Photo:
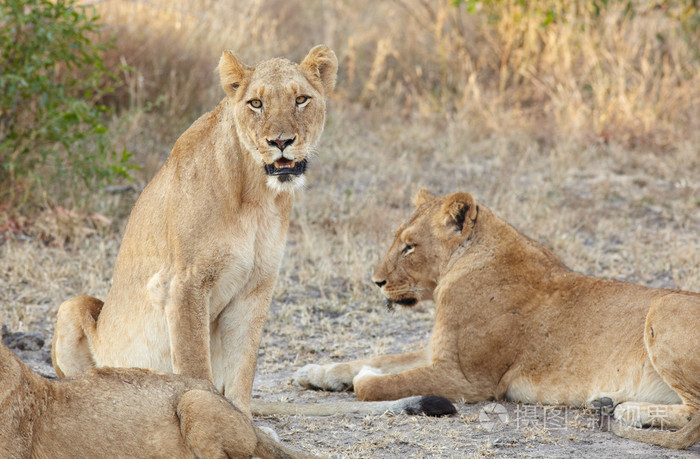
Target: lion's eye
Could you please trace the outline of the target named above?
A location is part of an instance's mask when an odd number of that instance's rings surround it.
[[[251,107],[255,109],[259,109],[261,108],[263,104],[261,100],[257,99],[253,99],[249,101],[248,102],[248,103]]]
[[[415,247],[414,245],[406,245],[403,249],[401,253],[403,254],[401,255],[406,255],[413,251]]]
[[[296,97],[295,102],[297,106],[299,106],[305,104],[310,98],[307,96],[301,95],[303,96],[300,96]]]

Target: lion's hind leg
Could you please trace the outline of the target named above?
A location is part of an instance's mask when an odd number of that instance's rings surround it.
[[[611,429],[616,435],[638,441],[676,449],[685,449],[700,441],[700,415],[697,410],[683,419],[680,412],[672,416],[678,416],[674,422],[667,413],[675,409],[686,407],[686,405],[661,405],[641,404],[647,406],[637,406],[633,403],[622,403],[615,410],[615,420],[611,425]],[[643,429],[633,423],[629,424],[624,418],[629,414],[633,420],[639,411],[649,413],[658,413],[652,416],[643,415],[637,422],[652,424],[660,428]],[[673,423],[680,421],[684,422],[683,427],[675,431],[670,430]],[[665,414],[662,416],[658,415],[659,412]]]
[[[677,429],[682,427],[688,423],[692,416],[697,410],[690,406],[685,404],[677,404],[669,405],[655,404],[644,402],[626,402],[620,404],[615,408],[614,415],[616,420],[622,421],[627,425],[637,428],[646,427],[658,427],[662,429]]]
[[[615,417],[619,424],[613,428],[616,434],[642,441],[679,449],[689,447],[700,440],[700,415],[697,411],[700,407],[700,355],[697,351],[700,347],[700,297],[682,294],[668,294],[653,303],[647,316],[644,334],[646,348],[651,362],[658,374],[678,396],[682,403],[665,405],[652,403],[630,402],[620,404],[615,410]],[[655,426],[664,429],[682,429],[677,432],[640,430],[633,430],[640,426]]]
[[[180,429],[184,440],[189,449],[199,457],[216,458],[225,458],[252,457],[257,443],[255,431],[249,419],[219,394],[203,390],[190,390],[183,395],[177,406],[177,414],[180,421]]]
[[[264,458],[298,458],[310,456],[292,450],[278,443],[271,437],[255,426],[249,418],[219,393],[196,389],[187,391],[181,398],[177,407],[177,415],[179,419],[181,433],[187,447],[199,457],[216,458],[247,458],[252,456]]]
[[[52,362],[57,375],[61,377],[82,374],[96,367],[91,343],[95,338],[96,322],[103,305],[101,300],[88,296],[79,296],[69,299],[60,305],[57,315],[57,320],[52,345]]]

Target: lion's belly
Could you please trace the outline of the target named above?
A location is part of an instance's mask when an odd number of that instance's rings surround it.
[[[530,318],[531,327],[523,340],[522,350],[502,381],[502,393],[512,400],[528,403],[563,404],[582,406],[602,397],[609,397],[616,403],[631,401],[662,403],[679,403],[679,397],[662,379],[650,362],[644,342],[644,328],[649,306],[656,298],[666,295],[667,291],[651,289],[634,285],[579,276],[577,284],[568,290],[569,298],[543,306],[540,313]]]
[[[667,404],[680,403],[680,398],[662,379],[646,358],[644,363],[631,364],[627,366],[613,365],[609,363],[601,363],[598,369],[583,372],[562,368],[534,377],[522,374],[509,378],[505,396],[508,400],[530,404],[586,406],[595,400],[608,396],[616,403],[634,401]]]

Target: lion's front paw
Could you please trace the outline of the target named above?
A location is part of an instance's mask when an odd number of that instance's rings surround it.
[[[326,365],[308,364],[296,371],[295,378],[296,382],[301,386],[305,388],[315,390],[342,391],[346,390],[352,386],[352,374],[347,371],[344,371],[343,367],[348,365],[340,364],[332,364]]]
[[[301,386],[308,389],[313,389],[315,390],[320,389],[318,382],[324,374],[323,369],[320,365],[314,364],[308,364],[297,370],[294,376],[295,381]]]

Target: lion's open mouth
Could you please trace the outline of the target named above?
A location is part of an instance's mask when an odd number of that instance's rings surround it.
[[[306,159],[296,162],[283,157],[270,164],[265,164],[265,171],[267,175],[274,176],[280,176],[293,175],[298,176],[304,174],[307,166],[307,161]]]

